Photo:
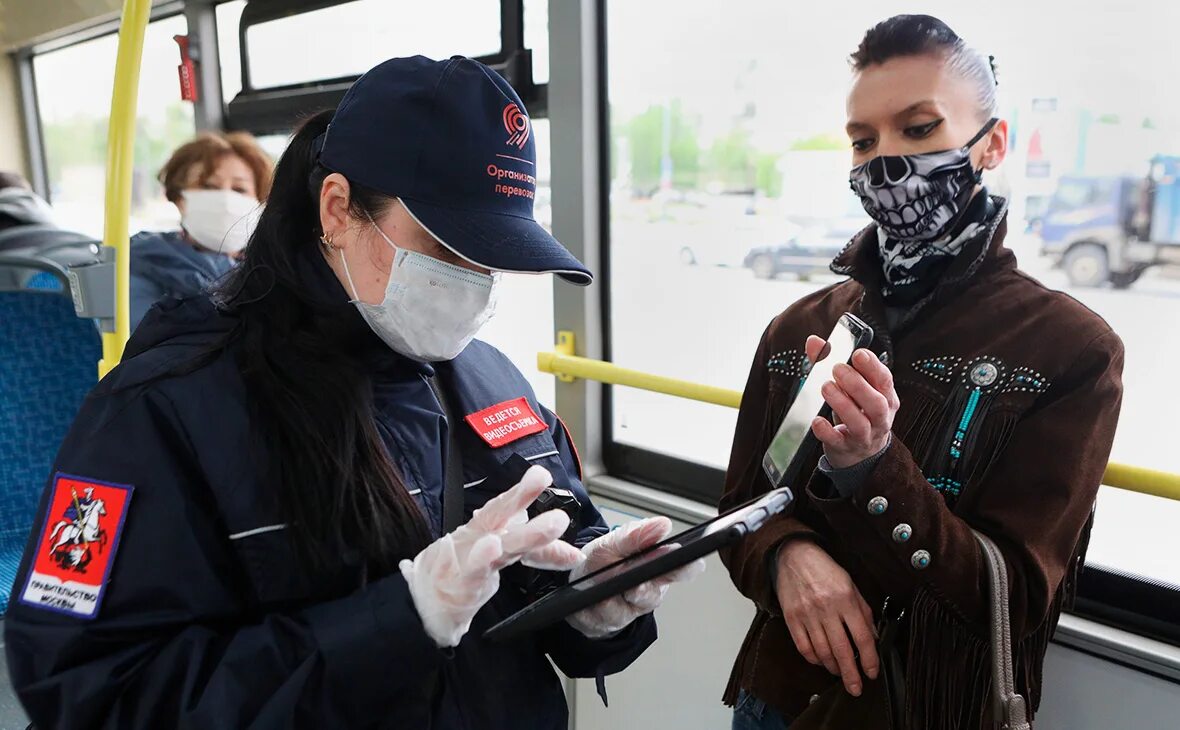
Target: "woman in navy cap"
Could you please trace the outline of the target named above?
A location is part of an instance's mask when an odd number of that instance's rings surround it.
[[[307,120],[279,162],[269,202],[236,273],[216,294],[158,306],[135,332],[124,361],[89,396],[60,451],[18,577],[4,631],[13,683],[35,725],[46,728],[566,728],[568,710],[550,659],[569,676],[601,678],[625,668],[656,638],[652,613],[670,583],[689,576],[699,565],[648,583],[513,644],[482,641],[483,630],[524,606],[544,585],[578,576],[659,541],[671,530],[667,518],[639,521],[610,532],[583,487],[577,455],[560,420],[539,404],[525,379],[501,353],[472,338],[493,312],[499,271],[554,272],[575,283],[589,284],[590,272],[532,219],[535,155],[529,119],[518,97],[499,75],[472,60],[411,58],[386,61],[355,82],[337,110]],[[528,509],[551,484],[576,498],[554,512]]]

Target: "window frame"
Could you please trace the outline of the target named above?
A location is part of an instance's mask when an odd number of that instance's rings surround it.
[[[53,203],[49,183],[49,171],[34,63],[36,57],[58,51],[110,35],[118,35],[120,20],[115,18],[90,25],[85,28],[15,49],[12,53],[16,67],[23,125],[25,150],[31,177],[30,183],[37,194],[48,202]],[[186,5],[193,4],[198,0],[172,0],[154,5],[149,12],[148,24],[178,16],[184,16],[192,34],[191,20],[186,11]]]
[[[1180,586],[1155,581],[1119,570],[1100,566],[1087,566],[1080,572],[1075,604],[1070,612],[1097,622],[1126,630],[1176,646],[1180,646],[1180,625],[1174,620],[1180,613]]]
[[[248,31],[250,27],[278,19],[346,4],[354,0],[250,0],[243,10],[238,30],[242,90],[226,104],[226,127],[259,135],[285,133],[297,126],[299,119],[311,111],[336,107],[359,74],[256,89],[250,78]],[[524,15],[523,0],[500,0],[501,46],[499,53],[474,59],[491,67],[505,77],[521,97],[532,118],[547,118],[548,84],[534,84],[532,73],[532,51],[524,46]]]
[[[1084,567],[1079,576],[1075,604],[1069,610],[1072,614],[1180,647],[1180,625],[1173,620],[1180,612],[1180,588],[1124,572],[1095,565]],[[725,473],[720,469],[616,441],[614,431],[613,393],[616,386],[603,385],[601,403],[601,438],[603,462],[608,476],[651,487],[669,494],[716,506],[722,493]],[[595,0],[597,12],[597,102],[601,133],[598,140],[599,177],[600,279],[603,290],[601,301],[602,347],[605,360],[612,361],[611,219],[610,200],[611,172],[611,140],[607,120],[609,116],[609,64],[607,38],[607,0]]]

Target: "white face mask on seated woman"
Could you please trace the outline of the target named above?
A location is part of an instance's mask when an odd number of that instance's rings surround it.
[[[244,249],[257,224],[261,211],[259,200],[233,190],[219,189],[191,189],[182,191],[185,205],[181,223],[187,234],[203,248],[228,255],[233,255]]]
[[[374,332],[393,350],[410,358],[424,362],[450,361],[459,355],[494,314],[499,273],[484,274],[444,262],[422,253],[397,246],[370,216],[370,223],[386,243],[396,251],[383,300],[377,305],[362,301],[351,275],[345,254],[340,250],[341,260],[353,303]]]

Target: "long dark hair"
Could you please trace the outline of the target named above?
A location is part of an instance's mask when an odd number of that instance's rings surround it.
[[[274,486],[297,547],[317,565],[331,565],[331,554],[343,548],[359,550],[372,568],[389,572],[400,558],[412,557],[431,540],[425,520],[391,464],[375,423],[371,382],[360,359],[342,343],[338,331],[342,301],[328,304],[308,292],[306,257],[323,255],[319,217],[319,189],[329,172],[315,161],[314,142],[327,128],[333,113],[326,110],[304,121],[277,164],[270,196],[240,264],[214,295],[220,305],[239,320],[231,337],[251,405],[252,432],[260,436],[267,456],[267,481]],[[352,183],[350,213],[362,221],[366,213],[376,219],[393,199]]]

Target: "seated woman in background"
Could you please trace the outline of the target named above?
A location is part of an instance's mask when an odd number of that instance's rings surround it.
[[[0,232],[13,228],[34,225],[55,225],[49,204],[31,189],[27,181],[17,172],[0,171]]]
[[[181,214],[181,230],[165,232],[141,232],[131,239],[131,328],[135,328],[151,306],[163,296],[186,297],[198,294],[232,267],[237,255],[245,246],[257,217],[260,202],[265,200],[271,186],[273,162],[250,134],[237,132],[226,134],[203,133],[174,152],[158,175],[167,199],[177,206]]]

